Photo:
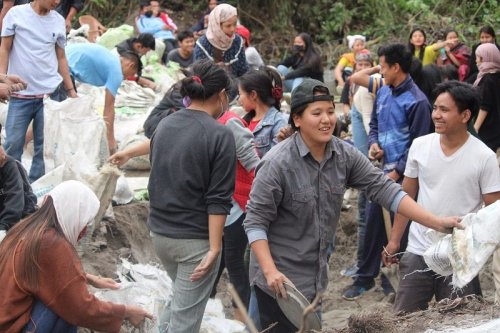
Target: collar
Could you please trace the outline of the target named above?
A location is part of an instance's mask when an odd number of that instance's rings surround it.
[[[293,139],[298,149],[299,155],[303,158],[309,154],[310,154],[310,150],[309,149],[303,140],[299,132],[297,132],[293,134]],[[326,147],[325,149],[325,153],[324,160],[328,160],[332,157],[334,152],[338,153],[337,140],[341,140],[332,136],[332,139],[328,142]]]
[[[399,85],[397,87],[389,86],[393,95],[399,96],[400,95],[409,89],[413,84],[414,83],[410,75],[408,73],[407,76],[405,80]]]
[[[271,107],[270,107],[265,116],[262,118],[257,127],[255,130],[256,131],[264,126],[273,125],[274,125],[276,121],[275,120],[276,115],[279,111],[273,106]]]

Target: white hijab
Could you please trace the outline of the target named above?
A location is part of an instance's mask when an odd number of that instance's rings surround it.
[[[100,203],[93,191],[81,182],[73,180],[66,181],[55,187],[52,191],[47,194],[52,198],[59,224],[66,238],[73,246],[77,246],[78,237],[83,229],[92,222],[100,207]]]
[[[228,50],[231,46],[236,35],[229,37],[222,31],[220,24],[228,20],[232,17],[237,16],[237,9],[229,4],[219,4],[210,12],[208,22],[208,26],[206,34],[207,38],[212,45],[218,49],[224,51]]]

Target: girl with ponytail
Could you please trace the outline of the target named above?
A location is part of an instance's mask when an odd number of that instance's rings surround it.
[[[280,111],[281,101],[283,94],[282,80],[278,72],[273,69],[266,67],[259,70],[251,70],[239,78],[239,102],[247,113],[243,118],[248,124],[255,137],[255,144],[259,157],[262,158],[272,147],[278,143],[276,136],[282,128],[287,126],[287,120]]]

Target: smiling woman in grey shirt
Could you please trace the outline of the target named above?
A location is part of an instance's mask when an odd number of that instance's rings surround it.
[[[353,147],[332,136],[336,121],[334,106],[327,87],[318,80],[307,79],[294,90],[292,97],[290,123],[297,132],[289,138],[276,146],[262,159],[257,169],[244,224],[252,251],[250,263],[250,284],[255,286],[262,328],[278,322],[271,332],[288,332],[297,330],[280,310],[275,299],[276,294],[285,295],[284,282],[290,282],[311,301],[316,295],[325,291],[328,283],[327,246],[333,237],[340,214],[343,194],[347,186],[366,190],[368,198],[395,212],[399,212],[434,229],[445,232],[458,225],[458,218],[439,218],[424,210],[402,191],[400,186],[388,178]]]

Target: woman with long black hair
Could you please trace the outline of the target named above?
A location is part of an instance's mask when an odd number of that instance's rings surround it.
[[[297,86],[306,78],[311,78],[323,82],[323,68],[319,52],[315,48],[311,37],[308,33],[302,32],[294,38],[292,49],[292,55],[285,59],[277,68],[278,72],[284,77],[284,85],[287,91],[292,91]]]

